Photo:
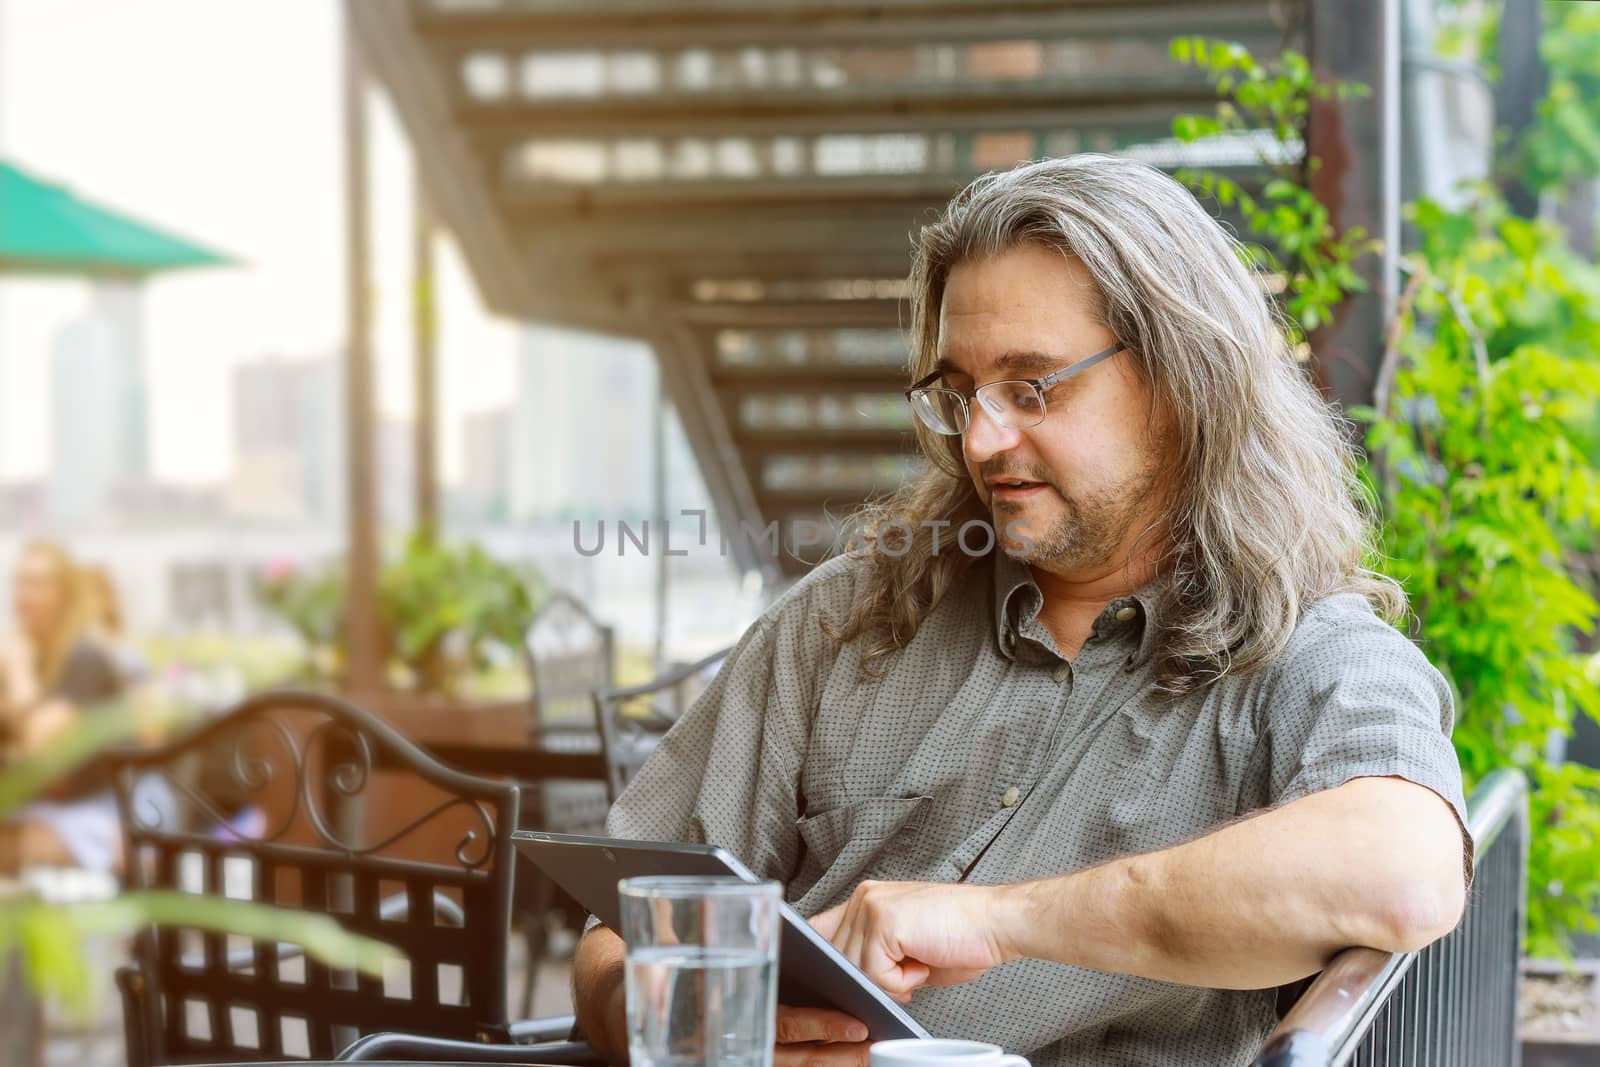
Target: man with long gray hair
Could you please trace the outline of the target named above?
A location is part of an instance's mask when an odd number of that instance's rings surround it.
[[[627,838],[712,841],[786,887],[788,900],[936,1035],[985,1039],[1030,1056],[1035,1065],[1247,1063],[1275,1022],[1275,990],[1313,973],[1345,946],[1414,950],[1449,932],[1462,910],[1471,857],[1447,684],[1392,622],[1405,614],[1403,590],[1366,566],[1373,539],[1345,429],[1293,358],[1273,306],[1231,239],[1180,185],[1151,167],[1100,155],[1028,164],[976,180],[916,239],[909,399],[927,471],[859,519],[855,547],[798,582],[745,634],[712,685],[668,735],[611,812],[609,832]],[[584,936],[575,965],[578,1016],[601,1050],[623,1059],[621,941],[602,926]],[[779,1009],[779,1064],[865,1064],[864,1028],[833,1012]]]

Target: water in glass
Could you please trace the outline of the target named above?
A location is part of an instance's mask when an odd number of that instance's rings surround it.
[[[631,1060],[635,1067],[767,1067],[771,1063],[775,963],[770,953],[747,949],[678,945],[635,949],[628,952],[626,974]]]

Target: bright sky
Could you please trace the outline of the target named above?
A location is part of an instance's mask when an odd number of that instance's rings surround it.
[[[0,155],[37,174],[70,185],[78,194],[231,254],[244,265],[161,277],[146,287],[146,343],[151,383],[151,456],[157,478],[201,484],[226,477],[232,457],[230,369],[239,361],[274,353],[300,358],[338,351],[344,332],[344,251],[338,3],[322,0],[0,0]],[[0,481],[36,476],[49,468],[48,355],[54,331],[84,308],[88,293],[82,283],[0,280]],[[381,96],[374,93],[372,154],[380,403],[384,413],[405,414],[410,409],[409,257],[410,149]],[[464,413],[504,404],[512,392],[515,325],[486,315],[450,242],[440,242],[441,397],[446,477],[460,467],[459,421]]]

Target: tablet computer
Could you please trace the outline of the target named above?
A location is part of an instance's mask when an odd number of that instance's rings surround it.
[[[617,882],[623,878],[649,876],[733,876],[752,882],[760,880],[729,852],[711,845],[633,841],[612,838],[518,830],[512,837],[519,852],[609,927],[621,934]],[[855,1017],[867,1026],[871,1041],[931,1036],[907,1011],[834,949],[818,932],[786,902],[782,906],[778,1001],[786,1005],[831,1008]]]

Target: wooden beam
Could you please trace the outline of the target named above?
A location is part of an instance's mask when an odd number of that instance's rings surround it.
[[[685,209],[679,217],[658,218],[654,221],[611,214],[582,221],[552,221],[544,226],[522,222],[513,229],[524,255],[557,271],[588,270],[605,252],[639,258],[662,257],[669,263],[678,256],[723,253],[731,258],[744,254],[846,251],[868,253],[888,248],[910,249],[913,230],[919,228],[917,220],[902,212],[870,218],[865,212],[770,213],[765,223],[760,212],[702,212]]]
[[[415,418],[414,423],[414,507],[418,534],[430,538],[438,536],[440,520],[438,462],[437,307],[434,261],[434,225],[419,168],[415,173],[413,192],[413,315]]]
[[[887,373],[881,376],[847,380],[827,377],[815,371],[808,377],[796,376],[775,377],[762,380],[738,379],[718,379],[717,392],[728,411],[736,411],[740,402],[747,397],[879,394],[899,399],[909,383],[904,374]]]
[[[831,89],[726,91],[710,93],[673,92],[582,98],[558,97],[493,101],[461,100],[456,107],[458,122],[476,138],[507,131],[519,137],[641,137],[659,134],[716,136],[821,132],[969,127],[988,130],[1024,127],[1130,124],[1156,118],[1167,121],[1174,112],[1214,104],[1217,95],[1204,76],[1181,67],[1159,75],[1091,81],[1078,78],[849,85]]]
[[[345,373],[347,500],[347,571],[345,617],[345,687],[353,693],[374,694],[383,688],[381,625],[378,615],[379,544],[375,468],[375,396],[372,349],[372,331],[366,95],[367,82],[348,1],[345,10],[343,101],[344,131],[346,238],[346,369]]]
[[[586,185],[522,182],[505,185],[498,196],[512,215],[591,213],[648,206],[653,209],[684,206],[745,204],[755,208],[767,204],[814,204],[833,211],[852,210],[859,205],[901,204],[908,213],[942,207],[965,182],[964,176],[949,174],[919,175],[888,174],[757,179],[715,178],[700,180],[611,181]]]
[[[446,12],[424,8],[416,15],[417,28],[452,57],[476,50],[527,49],[658,49],[769,46],[801,49],[859,44],[949,43],[1070,38],[1124,34],[1155,37],[1189,33],[1238,37],[1272,24],[1273,0],[1131,0],[1125,3],[1063,3],[1058,0],[1019,3],[1003,0],[858,6],[778,3],[664,4],[650,0],[635,5],[613,0],[590,8],[537,11],[525,5],[512,9]]]
[[[778,575],[777,563],[740,532],[742,523],[760,529],[761,515],[750,476],[743,463],[708,373],[707,357],[693,331],[673,319],[665,306],[657,317],[658,329],[653,342],[659,363],[662,383],[678,415],[710,494],[736,564],[742,572],[757,571],[769,581]]]
[[[718,303],[685,303],[676,308],[676,313],[684,322],[717,329],[852,328],[898,328],[910,322],[910,308],[908,302],[891,299],[860,299],[856,300],[780,301],[761,301]]]
[[[1215,94],[1197,91],[1144,98],[1070,99],[1058,94],[1040,97],[1004,94],[985,96],[971,109],[859,107],[842,109],[790,107],[768,111],[735,109],[723,114],[699,109],[688,101],[680,108],[639,115],[600,110],[582,113],[561,107],[535,109],[519,104],[473,109],[457,118],[476,150],[489,160],[532,139],[591,140],[661,137],[719,138],[726,137],[809,137],[851,134],[965,133],[973,134],[1029,132],[1042,136],[1064,131],[1110,133],[1118,145],[1170,137],[1172,116],[1215,100]]]
[[[388,91],[426,180],[431,206],[459,244],[478,293],[490,310],[512,317],[523,315],[530,300],[527,275],[521,260],[507,239],[490,195],[489,181],[453,123],[448,93],[411,23],[409,4],[388,0],[345,0],[347,18],[375,75]]]
[[[1308,129],[1308,154],[1322,163],[1311,179],[1311,190],[1329,211],[1331,222],[1342,231],[1358,225],[1382,243],[1382,251],[1359,260],[1357,268],[1370,287],[1345,299],[1332,324],[1317,331],[1311,339],[1318,385],[1345,408],[1370,402],[1383,346],[1383,335],[1397,295],[1399,243],[1399,75],[1400,33],[1397,0],[1343,0],[1310,4],[1310,57],[1317,80],[1355,82],[1369,86],[1371,94],[1363,98],[1318,100],[1312,103]]]
[[[902,365],[878,364],[830,364],[818,359],[811,359],[804,363],[788,366],[759,366],[732,364],[717,364],[713,371],[716,381],[751,394],[766,392],[783,394],[819,388],[826,392],[866,392],[883,391],[899,393],[911,383]]]
[[[803,430],[799,429],[757,430],[746,427],[736,431],[736,440],[742,454],[754,461],[749,466],[758,470],[760,461],[766,458],[783,455],[849,454],[854,455],[909,455],[918,451],[914,434],[911,430],[899,431],[861,428]]]

